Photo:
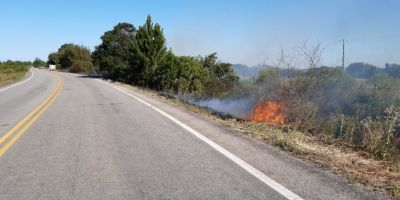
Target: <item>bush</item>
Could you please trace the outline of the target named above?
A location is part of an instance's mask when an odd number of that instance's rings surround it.
[[[89,72],[93,70],[94,66],[92,62],[87,60],[75,60],[69,70],[74,73],[85,73]]]
[[[132,82],[133,80],[132,75],[129,73],[132,71],[131,66],[133,59],[133,47],[135,39],[135,35],[137,32],[136,28],[132,24],[126,23],[118,23],[113,29],[104,33],[101,37],[102,43],[94,48],[95,50],[92,55],[93,61],[98,68],[99,71],[107,78],[120,81],[127,82]]]
[[[375,120],[370,117],[367,118],[362,121],[362,134],[363,132],[362,142],[363,148],[378,158],[386,160],[389,159],[393,159],[393,157],[399,157],[398,153],[400,148],[399,149],[398,138],[400,134],[400,107],[391,106],[385,110],[385,115],[382,117],[377,117]]]
[[[356,116],[348,116],[341,114],[335,115],[324,127],[324,131],[333,137],[352,144],[356,147],[368,152],[376,159],[391,160],[395,160],[399,159],[400,145],[399,141],[400,131],[400,107],[391,106],[385,109],[384,115],[374,117],[368,116],[362,119],[361,119]]]
[[[76,73],[85,72],[89,72],[92,68],[93,70],[94,66],[91,59],[91,54],[90,50],[86,47],[78,45],[72,44],[64,44],[59,48],[58,52],[49,54],[48,59],[49,57],[48,63],[51,64],[57,64],[55,65],[60,66],[61,69],[67,69],[71,72],[78,72]]]
[[[305,131],[315,132],[318,128],[317,114],[319,110],[319,105],[316,100],[319,95],[329,76],[332,72],[328,69],[322,68],[313,68],[292,77],[284,78],[280,78],[272,100],[280,102],[283,104],[284,111],[287,117],[286,122],[293,128]]]
[[[202,92],[201,96],[205,98],[215,97],[222,98],[226,96],[231,92],[233,88],[239,81],[239,77],[235,73],[233,69],[231,64],[225,63],[217,62],[217,56],[216,52],[204,57],[204,58],[200,57],[199,61],[206,72],[207,72],[208,76],[202,83],[208,88]]]

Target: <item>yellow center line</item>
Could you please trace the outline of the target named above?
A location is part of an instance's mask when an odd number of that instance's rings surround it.
[[[61,78],[57,77],[57,83],[56,87],[49,97],[32,111],[19,122],[10,130],[0,138],[0,144],[1,144],[5,141],[18,130],[18,132],[5,144],[0,149],[0,157],[25,133],[52,104],[60,93],[62,89],[63,85],[63,82]]]
[[[0,144],[1,144],[10,136],[23,125],[35,114],[48,102],[50,101],[50,100],[55,94],[58,90],[61,84],[61,82],[59,78],[58,77],[56,87],[49,97],[32,111],[19,122],[13,128],[3,135],[0,139]]]

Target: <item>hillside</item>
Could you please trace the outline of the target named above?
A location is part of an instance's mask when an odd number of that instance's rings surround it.
[[[265,70],[271,67],[266,65],[253,66],[249,66],[242,64],[234,64],[233,66],[234,70],[240,78],[245,79],[247,79],[258,75],[258,74],[261,70]]]

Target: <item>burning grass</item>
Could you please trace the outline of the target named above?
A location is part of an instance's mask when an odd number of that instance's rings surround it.
[[[265,104],[261,103],[260,103],[256,105],[252,114],[249,119],[252,121],[263,122],[264,122],[271,125],[283,125],[285,121],[286,115],[282,110],[282,104],[275,102],[271,101],[267,101]]]
[[[322,134],[307,134],[299,131],[291,130],[284,122],[286,116],[283,111],[283,106],[276,102],[267,102],[264,104],[258,104],[251,117],[255,121],[231,118],[227,118],[216,115],[208,109],[181,101],[181,100],[158,95],[154,92],[150,90],[141,90],[153,96],[156,96],[167,101],[208,118],[235,131],[276,146],[282,150],[290,152],[294,155],[314,163],[323,168],[331,171],[346,178],[350,182],[363,184],[363,185],[388,194],[400,200],[400,162],[390,161],[374,160],[372,154],[360,150],[349,144]],[[265,109],[271,109],[266,112]]]
[[[189,110],[207,117],[218,123],[228,127],[235,131],[276,146],[283,150],[293,153],[294,155],[310,161],[320,166],[346,178],[353,183],[360,183],[366,186],[391,195],[400,200],[400,163],[393,161],[374,160],[372,155],[364,151],[359,150],[350,144],[322,135],[313,135],[289,129],[284,123],[285,116],[280,105],[275,102],[268,102],[257,106],[251,118],[253,121],[230,118],[223,118],[213,114],[201,107],[186,103],[176,99],[170,99],[173,103],[184,107]],[[267,111],[264,109],[272,109]]]

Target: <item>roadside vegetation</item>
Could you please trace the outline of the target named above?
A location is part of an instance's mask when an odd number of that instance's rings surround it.
[[[73,44],[63,44],[58,51],[49,55],[47,63],[58,65],[60,69],[81,73],[96,72],[105,78],[137,86],[184,99],[218,99],[243,100],[251,102],[246,112],[236,118],[223,118],[206,114],[215,120],[238,131],[277,146],[345,176],[352,181],[364,184],[388,193],[400,199],[400,81],[399,76],[400,66],[395,64],[387,64],[384,69],[378,69],[366,64],[355,64],[345,69],[338,67],[324,67],[320,65],[322,51],[319,44],[312,46],[304,45],[298,49],[295,55],[286,55],[282,53],[277,63],[268,69],[260,72],[258,76],[247,80],[240,80],[229,63],[219,62],[216,52],[203,56],[177,56],[166,45],[163,29],[148,16],[146,22],[138,28],[128,23],[119,23],[101,37],[101,42],[92,52],[86,47]],[[176,100],[181,104],[197,112],[206,113],[199,107]]]
[[[357,183],[392,196],[398,200],[400,197],[400,172],[399,174],[400,167],[399,163],[391,161],[378,159],[374,159],[371,154],[343,140],[337,139],[325,134],[314,134],[285,127],[271,125],[267,123],[241,119],[229,116],[201,106],[195,105],[184,100],[176,98],[141,87],[135,89],[168,102],[184,108],[190,111],[212,120],[234,131],[275,146],[296,156],[309,161],[324,169],[331,171],[345,178],[352,183]]]
[[[42,68],[47,67],[47,63],[39,58],[35,58],[35,59],[32,63],[33,67],[40,68]]]
[[[160,91],[178,94],[189,94],[197,96],[217,96],[229,92],[236,83],[238,79],[229,63],[218,63],[216,53],[212,53],[204,57],[176,56],[171,49],[167,49],[164,35],[161,26],[157,23],[154,24],[150,16],[148,16],[146,22],[138,28],[131,24],[127,23],[121,23],[116,25],[112,30],[105,32],[101,38],[103,42],[96,47],[92,55],[93,61],[99,72],[106,78],[136,85]]]
[[[277,69],[264,72],[254,81],[253,90],[265,92],[258,95],[256,105],[263,105],[267,102],[276,102],[280,107],[272,116],[282,115],[286,118],[280,123],[276,123],[270,119],[250,121],[227,121],[223,122],[239,131],[256,138],[261,139],[309,160],[343,175],[353,182],[362,183],[400,198],[400,100],[398,95],[400,91],[400,79],[396,79],[383,74],[377,75],[368,80],[359,81],[351,77],[343,70],[339,68],[311,68],[304,71],[298,71],[295,76],[278,75]],[[261,114],[254,110],[252,115]],[[271,90],[271,85],[275,85]]]
[[[0,62],[0,86],[2,86],[13,82],[22,79],[28,71],[28,66],[32,64],[30,62],[12,61],[8,60],[10,61]]]
[[[80,73],[96,72],[106,78],[113,80],[118,81],[169,93],[209,97],[222,96],[226,95],[233,87],[237,83],[239,79],[234,72],[231,64],[218,62],[217,53],[211,53],[203,57],[181,56],[176,56],[171,49],[167,49],[163,30],[158,23],[153,23],[149,15],[145,23],[137,28],[133,25],[128,23],[119,23],[111,30],[105,32],[101,38],[102,43],[96,47],[93,53],[86,47],[73,44],[63,44],[56,53],[51,53],[48,57],[48,63],[57,65],[59,69]]]
[[[339,67],[321,67],[319,62],[322,54],[319,44],[311,46],[304,45],[294,56],[282,54],[276,66],[261,72],[255,79],[239,84],[232,94],[236,99],[248,99],[249,95],[255,101],[249,116],[243,118],[252,122],[244,121],[232,123],[245,133],[273,144],[342,174],[353,181],[366,184],[400,198],[400,79],[394,72],[400,71],[400,65],[386,65],[385,69],[376,70],[367,75],[368,79],[360,79],[352,74],[353,68],[346,70]],[[358,71],[368,71],[363,68]],[[365,64],[366,68],[371,67]]]
[[[72,44],[64,44],[59,48],[57,52],[49,54],[48,59],[48,64],[52,64],[57,66],[57,69],[64,71],[68,71],[76,73],[87,73],[93,70],[94,67],[92,62],[91,55],[91,51],[87,47],[80,45]]]

